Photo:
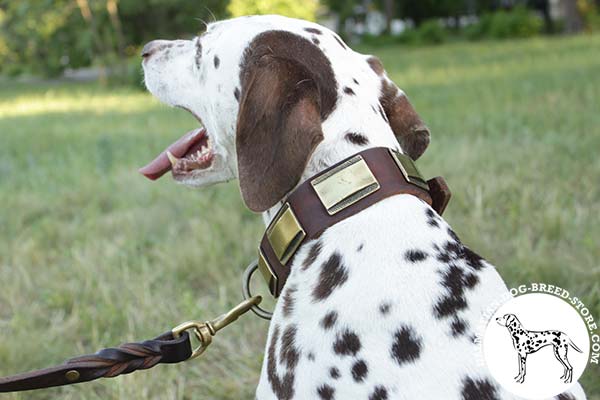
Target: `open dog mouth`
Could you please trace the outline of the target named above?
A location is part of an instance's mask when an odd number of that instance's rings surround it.
[[[200,128],[188,132],[158,155],[155,159],[138,171],[151,180],[155,180],[159,178],[169,171],[171,171],[175,179],[182,179],[194,171],[208,169],[212,164],[215,154],[210,138],[205,128]]]

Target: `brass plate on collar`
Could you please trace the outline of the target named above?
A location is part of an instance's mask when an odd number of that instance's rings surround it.
[[[268,240],[272,247],[275,254],[282,264],[286,264],[295,252],[305,237],[306,234],[292,210],[289,203],[285,203],[273,220],[266,232]]]
[[[262,251],[259,247],[258,252],[258,268],[266,282],[271,292],[271,293],[275,293],[275,289],[277,288],[278,280]]]
[[[395,151],[390,149],[389,152],[407,181],[425,190],[429,191],[429,187],[427,183],[423,178],[414,161],[408,156]]]
[[[337,167],[318,177],[310,182],[329,215],[333,215],[372,193],[378,190],[380,186],[377,180],[362,157],[363,156],[357,155]]]

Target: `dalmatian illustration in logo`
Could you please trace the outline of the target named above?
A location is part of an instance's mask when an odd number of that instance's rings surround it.
[[[512,314],[506,314],[495,319],[498,324],[507,328],[510,334],[514,347],[518,354],[519,368],[519,373],[514,379],[519,383],[523,383],[526,375],[526,361],[528,355],[536,352],[542,348],[549,345],[553,346],[553,351],[556,358],[564,368],[564,372],[561,378],[566,383],[570,383],[572,379],[573,368],[567,357],[569,346],[581,354],[582,352],[565,333],[557,330],[536,331],[524,329],[516,315]]]

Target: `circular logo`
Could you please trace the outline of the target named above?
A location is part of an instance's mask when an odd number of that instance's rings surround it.
[[[518,396],[530,399],[538,399],[552,397],[564,392],[577,382],[587,365],[590,349],[590,341],[586,325],[576,310],[559,297],[542,293],[532,293],[513,298],[499,308],[494,314],[487,325],[483,339],[483,353],[485,361],[494,378],[507,390]]]

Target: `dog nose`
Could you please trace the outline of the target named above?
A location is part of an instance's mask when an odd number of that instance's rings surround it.
[[[163,47],[162,45],[162,41],[157,40],[153,40],[153,41],[147,43],[143,48],[141,52],[141,56],[144,60],[148,58],[158,51],[159,49]]]

